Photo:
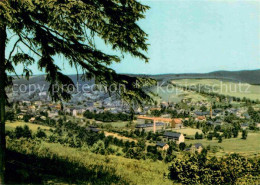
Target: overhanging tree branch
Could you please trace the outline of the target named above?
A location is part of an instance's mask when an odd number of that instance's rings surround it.
[[[13,53],[17,45],[21,40],[20,37],[15,43],[9,55],[8,60],[10,60]]]

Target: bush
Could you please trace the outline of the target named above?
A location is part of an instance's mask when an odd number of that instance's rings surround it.
[[[24,127],[19,127],[21,126],[16,127],[13,135],[16,139],[17,137],[18,139],[23,137],[24,138],[32,138],[32,132],[26,124]]]
[[[198,134],[200,133],[196,132],[195,137],[195,139],[203,139],[203,134]]]
[[[248,131],[244,130],[242,132],[242,139],[246,140],[247,138],[248,133],[246,132]]]
[[[222,136],[219,136],[218,139],[218,143],[222,143]]]
[[[36,137],[41,138],[46,138],[47,137],[46,133],[42,130],[40,128],[39,126],[36,134]]]
[[[15,115],[13,111],[7,111],[6,114],[6,120],[13,121],[15,120]]]
[[[182,143],[179,144],[179,149],[183,151],[186,147],[186,144],[182,142]]]
[[[103,141],[99,140],[98,142],[94,144],[90,150],[94,153],[98,154],[97,153],[104,155],[106,151],[105,150],[105,145]]]
[[[27,114],[23,116],[23,120],[26,122],[30,122],[29,121],[32,116],[31,115],[27,115]]]
[[[209,133],[207,136],[208,141],[209,140],[212,140],[213,138],[213,133]]]
[[[209,159],[200,155],[185,156],[181,158],[175,158],[172,163],[169,169],[170,170],[169,177],[171,179],[184,184],[235,184],[241,179],[250,177],[255,178],[252,176],[258,176],[256,172],[254,175],[254,171],[258,170],[259,166],[255,165],[255,161],[250,161],[243,157],[237,154],[232,154],[228,156],[218,159],[214,157]]]

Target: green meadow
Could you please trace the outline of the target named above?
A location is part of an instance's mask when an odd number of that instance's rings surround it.
[[[110,122],[102,122],[98,121],[96,122],[98,126],[102,126],[106,128],[107,127],[119,128],[123,128],[126,127],[127,124],[129,124],[129,121],[124,121]]]
[[[176,129],[171,129],[172,131],[177,132],[184,134],[188,136],[194,136],[196,133],[197,131],[200,135],[202,132],[200,129],[190,128],[186,127],[188,128]]]
[[[33,131],[31,132],[36,132],[38,128],[40,128],[45,131],[48,131],[52,128],[48,126],[41,125],[30,123],[29,123],[22,121],[15,121],[13,122],[6,122],[6,130],[13,130],[17,127],[20,126],[22,127],[26,125]]]
[[[222,155],[230,153],[239,153],[243,155],[253,156],[256,155],[260,155],[260,132],[249,132],[246,140],[241,139],[241,134],[236,138],[234,138],[226,139],[224,137],[222,143],[218,143],[218,140],[214,138],[213,140],[204,139],[200,140],[192,140],[186,139],[185,142],[188,146],[188,144],[200,143],[206,146],[210,145],[211,146],[216,146],[222,149],[216,154],[218,155]],[[43,130],[48,134],[50,134],[49,130],[52,128],[50,127],[36,124],[23,122],[21,121],[17,121],[13,122],[7,122],[6,125],[6,130],[14,130],[17,126],[21,126],[28,125],[34,134],[35,133],[39,127]],[[203,132],[199,129],[191,128],[184,128],[182,129],[171,129],[172,131],[181,133],[187,136],[194,136],[197,131],[200,135]],[[108,123],[114,126],[115,127],[120,128],[124,128],[127,123],[128,122],[117,122],[113,123]],[[102,123],[104,126],[108,124],[106,123]]]
[[[242,155],[249,156],[251,156],[260,155],[260,132],[249,132],[246,140],[241,139],[241,132],[237,138],[235,138],[225,139],[224,137],[222,143],[218,143],[218,140],[214,138],[213,140],[201,139],[203,140],[186,140],[185,143],[188,144],[200,143],[204,145],[202,146],[206,146],[210,145],[211,147],[216,146],[217,146],[223,149],[216,154],[218,155],[222,155],[230,153],[238,153]]]
[[[22,173],[22,176],[28,178],[31,183],[34,179],[37,183],[40,178],[40,183],[49,184],[154,184],[169,185],[174,183],[165,177],[168,173],[168,165],[160,161],[155,162],[148,160],[142,160],[128,159],[123,157],[110,155],[103,155],[91,153],[88,149],[77,149],[68,147],[55,143],[47,143],[43,141],[40,142],[20,140],[7,140],[8,153],[8,160],[21,165],[9,172],[16,173]],[[30,165],[27,165],[27,169],[23,169],[23,166],[29,161],[37,161],[37,163],[30,162]],[[55,167],[55,171],[52,170],[48,171],[48,169],[51,169]]]
[[[190,87],[200,85],[208,88],[209,91],[225,95],[233,96],[242,98],[245,97],[254,100],[259,99],[260,101],[260,86],[258,85],[251,85],[246,83],[242,83],[225,81],[214,79],[183,79],[179,80],[172,80],[172,83],[187,87]]]
[[[167,86],[157,87],[154,87],[150,90],[157,95],[159,96],[155,97],[155,100],[159,102],[165,101],[166,102],[173,102],[177,103],[181,101],[183,99],[188,99],[190,98],[193,102],[205,100],[205,101],[209,99],[208,98],[204,96],[197,93],[195,93],[191,91],[185,91],[180,88],[175,87],[171,85]]]

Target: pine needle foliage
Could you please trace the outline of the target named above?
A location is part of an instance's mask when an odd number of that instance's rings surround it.
[[[148,57],[144,54],[147,50],[147,34],[138,26],[137,22],[141,19],[145,18],[145,13],[150,7],[143,5],[135,0],[2,0],[0,3],[0,24],[5,27],[12,37],[17,39],[10,54],[6,58],[6,71],[15,72],[15,66],[19,64],[23,64],[23,74],[28,78],[32,74],[32,70],[27,66],[36,63],[41,71],[46,72],[46,80],[50,82],[50,86],[58,86],[73,84],[72,80],[64,74],[55,60],[53,56],[59,56],[64,57],[69,64],[82,72],[81,78],[86,79],[93,79],[102,84],[108,86],[112,84],[120,85],[125,87],[124,91],[119,88],[117,92],[119,96],[129,103],[141,104],[152,101],[150,94],[142,87],[154,84],[154,80],[118,74],[114,70],[109,67],[113,62],[120,62],[126,53],[132,56],[148,62]],[[65,90],[61,88],[54,89],[49,87],[49,92],[52,96],[53,100],[70,99],[71,95]],[[108,54],[96,48],[95,39],[101,39],[113,50],[121,52],[121,56]],[[5,73],[6,85],[10,84],[11,81]],[[26,51],[30,50],[36,57],[29,56]],[[6,40],[10,41],[11,37]]]

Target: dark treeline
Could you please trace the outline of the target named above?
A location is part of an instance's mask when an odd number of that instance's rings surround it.
[[[249,106],[248,109],[248,113],[253,121],[258,123],[259,121],[260,123],[260,112],[259,111],[255,111],[253,107],[251,106]]]
[[[173,110],[171,107],[172,107],[172,105],[168,105],[170,106],[168,107],[161,106],[161,109],[159,110],[153,110],[151,111],[151,115],[158,117],[159,117],[164,114],[170,114],[172,118],[184,118],[189,117],[190,113],[189,111],[185,111],[180,113],[178,113],[176,109]],[[180,106],[177,104],[176,103],[175,108],[179,108],[178,107]]]
[[[112,113],[108,111],[106,111],[102,113],[100,113],[92,112],[88,110],[84,112],[84,117],[88,118],[89,119],[94,119],[98,121],[106,122],[123,121],[130,121],[132,120],[132,116],[128,114],[122,113]]]

